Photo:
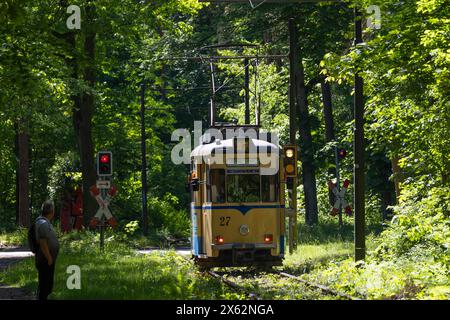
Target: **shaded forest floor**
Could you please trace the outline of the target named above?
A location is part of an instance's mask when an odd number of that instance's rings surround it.
[[[4,244],[0,250],[0,273],[9,272],[8,268],[14,268],[14,264],[25,259],[29,259],[32,254],[26,248],[14,247],[9,247]],[[29,291],[21,287],[12,286],[5,284],[0,283],[0,301],[5,299],[10,300],[30,300],[35,299],[35,295],[34,295]]]

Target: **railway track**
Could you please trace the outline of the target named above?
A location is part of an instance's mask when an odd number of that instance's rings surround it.
[[[314,283],[303,279],[297,276],[293,275],[287,273],[282,271],[273,270],[268,273],[276,274],[282,277],[290,279],[294,281],[299,282],[313,289],[319,290],[325,294],[337,297],[341,299],[350,300],[361,300],[360,298],[349,295],[344,293],[338,292],[324,285]],[[217,272],[210,270],[205,272],[212,277],[218,279],[231,288],[236,291],[244,293],[250,300],[262,300],[262,297],[258,294],[250,291],[244,287],[231,280],[227,278],[225,274],[221,272]]]
[[[278,274],[283,277],[289,278],[302,283],[308,286],[309,287],[314,288],[320,290],[325,293],[328,294],[348,300],[361,300],[360,298],[354,297],[344,293],[338,292],[326,286],[319,284],[313,283],[296,276],[280,271],[274,271],[274,273]]]
[[[339,292],[335,290],[324,285],[311,282],[294,275],[292,275],[283,271],[275,270],[271,269],[268,273],[272,274],[276,274],[282,277],[290,279],[294,281],[299,282],[309,287],[314,289],[319,290],[325,294],[341,298],[347,300],[363,300],[363,299],[349,295],[345,293]],[[261,296],[258,294],[250,291],[244,287],[232,281],[225,276],[225,272],[208,270],[204,272],[214,278],[219,280],[237,292],[241,292],[246,295],[247,298],[251,300],[263,300]],[[243,274],[254,274],[254,272],[246,272]],[[191,259],[183,257],[188,261]]]
[[[220,280],[221,281],[234,290],[240,292],[244,293],[250,300],[262,300],[262,298],[257,294],[249,291],[245,288],[230,280],[225,277],[225,276],[211,270],[208,270],[207,273],[208,274],[213,277]]]

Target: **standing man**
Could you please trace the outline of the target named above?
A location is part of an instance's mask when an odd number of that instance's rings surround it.
[[[46,200],[42,206],[42,212],[36,221],[36,238],[39,248],[36,253],[35,258],[36,267],[38,271],[39,278],[38,295],[38,300],[47,300],[48,295],[52,292],[55,266],[56,261],[59,250],[59,243],[57,239],[56,234],[51,222],[54,216],[54,203],[50,200]]]

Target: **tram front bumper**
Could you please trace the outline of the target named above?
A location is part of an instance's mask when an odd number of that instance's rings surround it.
[[[224,250],[237,249],[235,250],[244,249],[275,249],[277,248],[276,244],[272,244],[246,243],[231,243],[229,244],[211,244],[212,249],[217,250]]]

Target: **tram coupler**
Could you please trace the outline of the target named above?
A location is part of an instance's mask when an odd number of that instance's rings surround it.
[[[233,265],[238,265],[244,263],[250,263],[255,261],[255,248],[247,248],[243,249],[234,247],[232,249],[232,261]]]

